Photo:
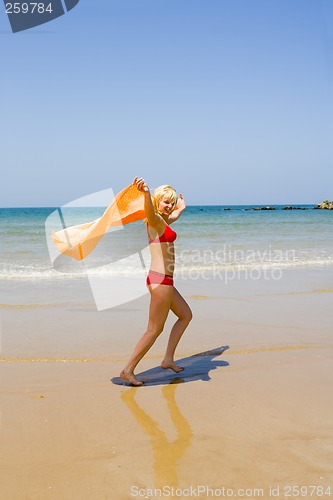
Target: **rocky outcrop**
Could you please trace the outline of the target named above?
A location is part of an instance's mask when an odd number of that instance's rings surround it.
[[[281,210],[307,210],[307,208],[305,207],[298,207],[290,206],[286,206]]]
[[[276,208],[274,207],[266,206],[264,207],[260,207],[262,208],[256,207],[252,208],[252,210],[276,210]]]
[[[330,201],[326,200],[320,203],[316,206],[315,205],[314,209],[326,209],[333,210],[333,201]]]

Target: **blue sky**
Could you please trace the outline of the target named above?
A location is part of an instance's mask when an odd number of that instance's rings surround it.
[[[315,203],[327,198],[333,199],[332,103],[333,61],[333,3],[327,0],[139,0],[82,0],[69,14],[33,30],[12,34],[4,11],[0,12],[1,87],[1,167],[3,178],[0,187],[0,206],[59,206],[95,191],[111,188],[116,192],[130,183],[135,175],[143,176],[152,188],[168,182],[183,194],[188,204],[234,204]]]

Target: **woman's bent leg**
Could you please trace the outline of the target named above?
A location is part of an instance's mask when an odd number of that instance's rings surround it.
[[[177,373],[178,373],[184,369],[175,364],[174,359],[174,354],[177,346],[185,330],[192,318],[192,312],[189,306],[185,300],[178,291],[174,287],[173,301],[172,299],[171,309],[178,318],[171,331],[164,359],[161,365],[162,368],[170,368]]]
[[[173,287],[165,285],[152,285],[150,288],[151,297],[149,314],[148,329],[138,342],[130,359],[120,375],[124,380],[128,381],[134,385],[142,385],[142,382],[138,381],[135,376],[134,373],[135,368],[139,362],[148,351],[163,330],[173,299]]]

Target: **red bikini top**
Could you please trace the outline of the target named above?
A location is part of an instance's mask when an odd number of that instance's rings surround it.
[[[147,229],[149,244],[154,243],[170,242],[170,243],[174,242],[177,237],[177,233],[171,229],[171,227],[167,224],[166,224],[164,233],[161,236],[154,239],[151,239],[149,235],[148,228],[148,223],[147,225]]]

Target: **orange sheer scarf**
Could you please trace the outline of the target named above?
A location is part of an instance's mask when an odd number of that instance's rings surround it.
[[[93,221],[79,225],[69,227],[56,232],[52,232],[51,236],[56,247],[62,253],[78,260],[82,260],[89,255],[111,226],[119,226],[133,222],[145,218],[144,203],[144,193],[138,190],[135,184],[131,184],[115,196],[114,200],[111,203],[100,218]]]

